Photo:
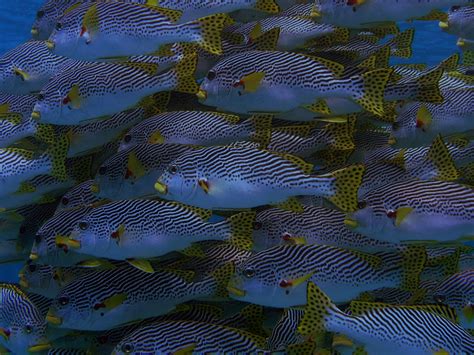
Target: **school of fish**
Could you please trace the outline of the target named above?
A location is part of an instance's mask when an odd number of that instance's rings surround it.
[[[0,55],[0,263],[23,263],[17,283],[0,283],[0,352],[84,355],[107,354],[431,354],[474,354],[474,0],[48,0],[39,8],[31,30],[32,39]],[[410,58],[418,21],[438,21],[440,30],[456,36],[459,50],[432,68],[423,63],[393,64],[392,57]],[[402,32],[397,25],[403,22],[410,25]]]

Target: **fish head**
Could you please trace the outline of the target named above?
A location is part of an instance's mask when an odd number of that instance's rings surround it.
[[[7,92],[17,94],[24,94],[21,87],[24,83],[24,75],[23,77],[17,69],[21,67],[11,58],[8,57],[12,56],[16,52],[16,48],[8,52],[0,58],[0,91]]]
[[[470,311],[473,315],[474,299],[474,293],[472,289],[472,285],[474,281],[474,271],[469,269],[464,271],[459,272],[448,277],[439,283],[431,293],[433,301],[437,303],[446,305],[456,310],[460,310],[467,315]]]
[[[19,273],[20,285],[23,289],[32,291],[49,289],[51,281],[53,280],[53,267],[48,265],[44,265],[38,264],[29,259],[25,266],[21,269]]]
[[[120,142],[120,145],[118,150],[119,152],[130,148],[139,144],[142,144],[150,142],[151,143],[147,136],[146,132],[141,130],[137,130],[131,129],[130,131],[125,134]]]
[[[462,37],[464,34],[464,30],[468,25],[472,18],[474,11],[471,6],[452,6],[448,12],[448,17],[447,21],[440,21],[439,26],[442,30],[452,34],[455,34]]]
[[[54,29],[58,19],[62,16],[65,10],[70,6],[70,2],[66,1],[58,2],[54,0],[47,0],[38,10],[36,14],[35,20],[32,27],[31,32],[32,37],[37,40],[46,40],[50,35]]]
[[[288,230],[286,223],[271,212],[281,213],[281,210],[269,209],[269,210],[263,211],[257,214],[255,222],[253,224],[253,251],[259,251],[264,250],[275,245],[284,244],[289,242],[287,237],[291,236],[291,234]]]
[[[52,302],[46,317],[46,319],[50,326],[64,328],[78,329],[77,325],[88,321],[92,316],[92,310],[90,306],[90,301],[87,292],[91,291],[83,287],[75,290],[69,286],[78,287],[74,282],[72,282],[58,293]]]

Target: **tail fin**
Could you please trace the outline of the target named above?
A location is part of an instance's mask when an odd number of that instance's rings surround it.
[[[255,212],[243,212],[230,216],[229,218],[231,233],[230,238],[230,242],[234,245],[242,249],[251,250],[253,243],[252,234],[253,236],[253,224],[256,216]]]
[[[280,8],[278,4],[273,0],[257,0],[255,7],[256,10],[265,11],[263,12],[271,13],[275,14],[280,12]]]
[[[298,327],[298,332],[304,336],[312,334],[324,332],[325,328],[326,319],[333,311],[340,312],[325,293],[317,286],[313,282],[309,282],[307,288],[307,304],[305,308],[305,313]]]
[[[454,54],[442,61],[440,63],[437,67],[437,68],[446,70],[447,71],[455,71],[458,67],[460,59],[460,57],[458,53],[456,53]]]
[[[399,34],[390,41],[389,44],[391,46],[393,55],[398,57],[407,58],[411,57],[412,53],[412,48],[411,48],[414,36],[414,29],[409,29]]]
[[[356,98],[355,101],[359,104],[366,110],[377,116],[383,116],[384,112],[384,92],[393,70],[391,69],[377,69],[363,74],[359,77],[355,80],[360,80],[360,77],[362,78],[364,87],[362,96],[360,98]]]
[[[364,165],[353,165],[353,166],[332,172],[329,175],[335,178],[334,186],[335,190],[334,194],[327,198],[333,203],[342,210],[348,212],[353,212],[357,210],[358,196],[358,190],[362,180],[365,170]]]
[[[51,175],[63,181],[67,180],[68,176],[67,175],[66,164],[65,164],[68,151],[69,147],[69,141],[66,135],[62,135],[56,139],[54,143],[50,145],[46,153],[51,157],[52,165]]]
[[[222,54],[222,43],[221,34],[225,24],[228,20],[228,16],[224,14],[217,14],[209,16],[197,20],[201,30],[201,39],[199,42],[200,46],[207,51],[213,54],[219,55]]]
[[[231,278],[235,272],[235,265],[232,263],[226,263],[226,264],[218,268],[212,272],[210,276],[215,284],[216,285],[215,292],[215,296],[222,297],[227,297],[228,295],[227,287],[229,283]]]
[[[466,66],[474,66],[474,51],[464,51],[463,54],[463,65]]]
[[[416,79],[416,81],[418,88],[416,96],[412,99],[422,102],[437,103],[442,103],[444,100],[439,87],[439,82],[441,78],[443,73],[443,69],[439,68],[427,73]]]
[[[259,36],[254,42],[254,46],[256,50],[265,51],[272,51],[276,50],[280,34],[280,28],[274,28]]]
[[[160,92],[146,97],[139,102],[138,106],[142,107],[144,111],[144,117],[147,118],[158,114],[166,111],[170,100],[171,95],[169,91]]]
[[[264,320],[264,314],[263,307],[255,304],[250,304],[242,309],[240,312],[240,316],[245,320],[245,329],[251,332],[251,333],[266,337],[267,335],[264,330],[263,326]]]
[[[455,165],[452,157],[449,151],[443,141],[440,135],[433,142],[428,152],[427,157],[432,163],[436,166],[438,173],[436,177],[438,180],[451,181],[459,179],[459,173]]]
[[[198,54],[194,53],[184,57],[173,69],[176,74],[177,78],[177,83],[174,90],[180,92],[194,94],[198,92],[199,88],[194,78],[194,74],[197,64],[197,55]]]
[[[339,150],[355,149],[355,145],[353,139],[354,132],[352,124],[348,123],[331,123],[326,125],[323,129],[325,131],[330,135],[330,147]]]
[[[253,127],[254,132],[252,136],[252,140],[257,143],[259,143],[261,148],[266,148],[270,142],[271,136],[271,128],[273,116],[271,115],[254,115],[246,121]]]

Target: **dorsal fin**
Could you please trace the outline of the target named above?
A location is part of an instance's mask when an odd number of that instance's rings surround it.
[[[436,167],[438,171],[437,179],[447,181],[451,181],[459,179],[459,172],[458,172],[453,159],[443,140],[439,134],[433,142],[428,152],[427,157]]]

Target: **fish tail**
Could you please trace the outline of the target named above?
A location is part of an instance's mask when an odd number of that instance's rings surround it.
[[[407,247],[405,251],[402,254],[402,262],[403,276],[402,283],[401,287],[406,290],[411,291],[418,291],[420,284],[420,276],[426,265],[427,259],[426,247],[419,245],[412,245]]]
[[[253,224],[256,216],[255,212],[242,212],[233,215],[229,217],[227,221],[230,225],[230,237],[228,237],[230,243],[242,249],[251,250],[253,243],[252,234],[253,236]]]
[[[339,150],[345,150],[354,149],[355,146],[353,138],[354,132],[354,124],[351,122],[344,123],[330,123],[326,125],[323,129],[328,135],[330,140],[329,145],[333,148]]]
[[[456,167],[453,159],[449,151],[443,141],[440,134],[433,142],[428,152],[427,158],[431,161],[436,168],[437,169],[437,173],[436,177],[438,180],[451,181],[457,180],[459,177],[459,173]]]
[[[367,72],[354,78],[353,81],[360,81],[362,78],[363,86],[363,92],[361,96],[356,94],[354,100],[366,110],[377,116],[384,116],[384,93],[387,84],[393,71],[392,69],[383,68]]]
[[[229,262],[220,267],[215,270],[207,277],[203,281],[206,285],[209,281],[214,287],[214,296],[221,297],[228,297],[228,293],[227,288],[231,278],[235,272],[235,265],[231,262]]]
[[[333,193],[327,197],[329,200],[342,210],[348,212],[353,212],[357,210],[358,196],[358,189],[361,184],[365,169],[363,165],[355,165],[335,171],[327,175],[335,179],[333,185],[334,189]]]
[[[273,13],[275,14],[280,12],[280,6],[274,1],[276,0],[257,0],[255,7],[255,9],[269,13]]]
[[[260,145],[261,148],[266,148],[270,142],[271,136],[272,121],[273,117],[272,115],[254,115],[246,121],[251,125],[251,129],[253,130],[252,140]]]
[[[222,53],[222,41],[221,34],[225,24],[229,21],[228,15],[224,14],[217,14],[209,16],[197,20],[200,30],[200,35],[201,39],[197,42],[202,48],[212,54],[221,55]]]
[[[417,89],[417,93],[414,99],[416,101],[434,103],[442,103],[444,100],[440,90],[439,83],[443,73],[443,68],[438,68],[416,79]]]
[[[328,318],[335,313],[343,314],[332,302],[326,294],[317,286],[313,282],[309,282],[307,288],[307,302],[304,315],[297,329],[300,334],[305,335],[318,334],[326,331],[326,326]]]
[[[65,163],[69,147],[69,140],[67,135],[62,135],[58,138],[56,138],[55,142],[48,147],[47,154],[50,156],[52,164],[51,175],[63,181],[67,180],[68,177]]]
[[[194,73],[196,69],[197,63],[197,53],[194,52],[193,54],[186,55],[175,67],[173,70],[176,75],[176,84],[173,90],[180,92],[194,94],[198,92],[199,88],[194,78]]]
[[[412,53],[412,45],[414,37],[414,29],[409,29],[400,33],[393,38],[389,43],[392,49],[391,53],[395,56],[403,58],[407,58],[411,57]]]

